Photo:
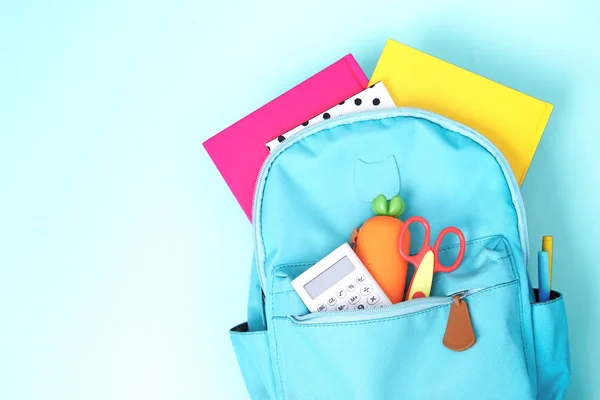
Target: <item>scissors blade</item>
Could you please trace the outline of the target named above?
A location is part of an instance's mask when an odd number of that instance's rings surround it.
[[[407,298],[407,300],[424,297],[429,297],[431,289],[434,271],[434,253],[429,249],[424,256],[420,264],[416,270],[412,280]]]

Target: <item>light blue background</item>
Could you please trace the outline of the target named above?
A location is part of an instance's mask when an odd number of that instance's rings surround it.
[[[523,187],[533,249],[537,250],[542,233],[556,236],[554,287],[565,294],[570,326],[573,376],[569,399],[600,399],[597,362],[600,357],[600,327],[598,246],[600,242],[598,137],[600,6],[594,1],[553,2],[549,1],[314,1],[281,2],[251,1],[145,1],[123,0],[42,2],[37,0],[4,2],[0,6],[0,399],[36,399],[240,399],[246,396],[226,330],[245,319],[246,296],[251,250],[251,227],[201,146],[205,139],[350,51],[369,76],[388,36],[555,104],[555,110]]]

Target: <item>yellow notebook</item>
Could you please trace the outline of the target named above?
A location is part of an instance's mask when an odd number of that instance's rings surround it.
[[[520,185],[523,181],[553,108],[552,104],[537,99],[392,40],[388,40],[373,74],[370,85],[382,80],[397,106],[407,106],[425,109],[447,117],[468,126],[484,135],[500,149],[510,164]]]

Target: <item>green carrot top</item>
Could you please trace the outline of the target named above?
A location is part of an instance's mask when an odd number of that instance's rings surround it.
[[[379,216],[388,216],[392,217],[397,218],[405,211],[405,203],[403,199],[397,194],[388,201],[385,195],[379,194],[372,202],[372,208],[375,214]]]

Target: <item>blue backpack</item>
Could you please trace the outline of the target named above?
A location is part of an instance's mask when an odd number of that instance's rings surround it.
[[[253,214],[255,255],[252,268],[247,322],[237,326],[229,332],[245,383],[252,399],[312,400],[391,399],[562,399],[569,382],[570,370],[566,316],[562,296],[554,291],[550,302],[538,303],[528,277],[529,244],[524,206],[517,182],[502,154],[485,137],[458,123],[422,110],[399,108],[343,116],[310,126],[284,142],[268,157],[258,178]],[[407,202],[403,220],[416,214],[430,221],[432,239],[447,225],[462,229],[468,242],[463,262],[454,272],[435,274],[431,297],[402,302],[389,307],[362,311],[310,313],[291,286],[291,281],[349,238],[352,231],[373,215],[370,201],[381,192],[389,198],[397,193]],[[464,293],[476,338],[474,346],[462,352],[452,351],[442,344],[452,300],[455,293]],[[456,243],[449,243],[440,253],[441,262],[449,265],[456,254]],[[411,252],[417,252],[424,236],[414,231]]]

